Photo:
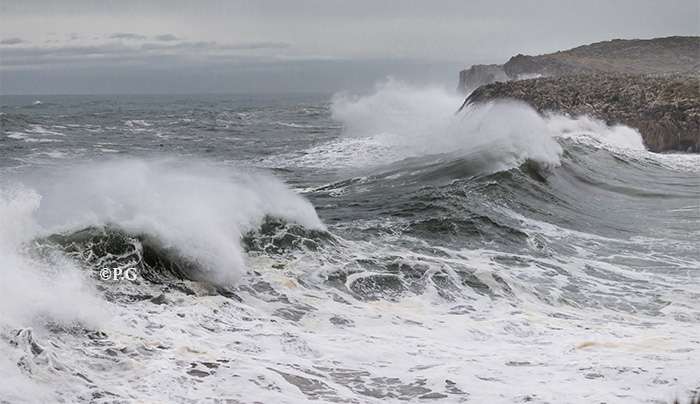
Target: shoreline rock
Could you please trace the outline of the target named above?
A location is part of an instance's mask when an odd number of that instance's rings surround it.
[[[592,44],[550,54],[537,56],[516,55],[503,65],[476,65],[460,73],[459,89],[471,93],[463,105],[490,101],[500,98],[516,99],[530,104],[542,114],[550,111],[575,115],[588,115],[612,125],[623,124],[639,131],[647,148],[655,152],[679,151],[700,153],[700,37],[670,37],[645,40],[614,40]]]
[[[604,121],[610,125],[621,124],[637,129],[641,134],[646,147],[651,151],[658,152],[673,151],[700,152],[700,76],[657,76],[610,74],[588,74],[495,83],[479,87],[466,99],[465,105],[503,98],[520,100],[529,104],[541,113],[552,111],[561,112],[574,116],[587,115]]]
[[[459,82],[457,90],[462,93],[467,94],[474,90],[481,85],[496,82],[508,81],[510,79],[504,70],[502,65],[493,64],[489,65],[473,65],[468,69],[460,71],[459,78]]]

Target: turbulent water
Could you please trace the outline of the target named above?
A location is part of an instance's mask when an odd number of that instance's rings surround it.
[[[638,132],[625,127],[610,127],[587,118],[541,117],[525,105],[501,102],[454,113],[463,100],[439,88],[414,88],[391,80],[367,94],[252,96],[90,96],[2,97],[0,120],[0,402],[157,402],[296,403],[310,401],[335,403],[434,402],[637,403],[686,399],[699,387],[697,368],[700,358],[700,158],[695,155],[662,155],[645,152]]]

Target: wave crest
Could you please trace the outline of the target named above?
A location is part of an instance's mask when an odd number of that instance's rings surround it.
[[[260,173],[236,171],[202,162],[183,163],[174,159],[160,160],[127,159],[95,163],[86,163],[53,173],[36,173],[26,182],[34,186],[42,201],[35,214],[43,235],[69,233],[92,227],[113,226],[131,234],[144,234],[155,238],[165,250],[174,251],[185,260],[197,266],[207,280],[220,284],[234,284],[245,269],[245,260],[240,238],[247,232],[258,228],[268,214],[313,229],[325,229],[312,205],[273,177]]]
[[[455,114],[455,110],[461,103],[461,96],[436,87],[414,87],[392,80],[377,86],[374,93],[364,96],[350,96],[343,94],[335,96],[332,105],[333,118],[343,123],[345,135],[352,144],[359,138],[368,142],[367,154],[374,157],[375,163],[381,164],[406,158],[437,154],[456,154],[460,157],[478,159],[489,162],[490,170],[498,171],[515,167],[530,159],[546,165],[558,166],[562,150],[546,120],[526,104],[511,102],[500,102],[466,108],[465,113]]]

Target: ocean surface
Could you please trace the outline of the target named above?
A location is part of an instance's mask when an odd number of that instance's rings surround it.
[[[687,398],[700,387],[700,155],[647,153],[637,132],[627,127],[611,127],[585,117],[540,116],[523,104],[500,102],[456,112],[464,98],[444,90],[389,81],[364,94],[306,95],[2,96],[0,104],[0,402],[189,403],[385,403],[390,402],[501,403],[658,403]]]

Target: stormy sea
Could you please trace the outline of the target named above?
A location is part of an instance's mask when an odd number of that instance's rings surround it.
[[[542,116],[524,104],[502,101],[458,109],[464,98],[438,87],[422,87],[389,80],[366,92],[308,95],[1,96],[0,154],[0,403],[191,403],[381,403],[404,402],[661,403],[690,397],[697,389],[700,358],[700,155],[648,153],[637,131],[584,117]]]

